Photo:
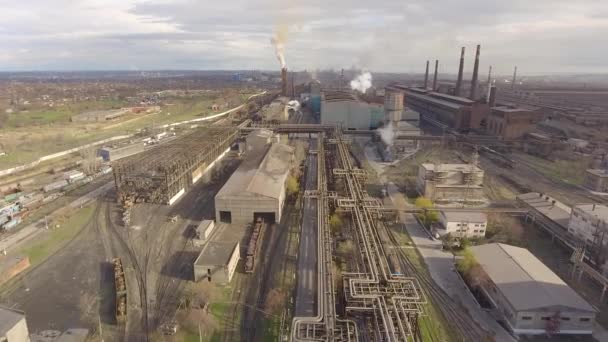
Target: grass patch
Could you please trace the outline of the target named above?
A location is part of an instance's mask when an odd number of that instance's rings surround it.
[[[521,155],[521,157],[528,165],[552,180],[560,182],[563,182],[574,185],[580,185],[584,182],[585,172],[590,162],[589,158],[580,158],[573,160],[569,160],[559,159],[552,162],[530,155]]]
[[[87,223],[92,218],[94,210],[94,206],[90,205],[78,210],[63,221],[62,219],[57,222],[60,226],[59,228],[54,228],[44,233],[42,240],[36,241],[23,247],[22,253],[28,256],[32,266],[39,264],[46,260],[49,256],[55,252],[76,235]]]

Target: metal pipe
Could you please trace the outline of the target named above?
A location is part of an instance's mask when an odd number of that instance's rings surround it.
[[[477,45],[476,51],[475,62],[473,72],[472,80],[471,84],[470,97],[471,100],[475,100],[477,84],[478,80],[479,56],[480,58],[480,45]]]
[[[429,68],[429,62],[427,59],[426,64],[426,68],[424,82],[424,89],[427,89],[428,85]]]
[[[458,76],[455,91],[454,95],[455,94],[456,96],[460,96],[462,84],[463,74],[464,63],[465,47],[461,47],[461,54],[460,58]]]
[[[438,70],[439,61],[437,59],[435,62],[435,69],[433,83],[432,89],[434,92],[437,88],[437,84]]]

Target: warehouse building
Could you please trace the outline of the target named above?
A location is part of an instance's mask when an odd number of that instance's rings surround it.
[[[488,132],[504,139],[517,139],[521,138],[526,134],[532,132],[536,128],[536,124],[542,120],[543,114],[539,111],[520,108],[515,108],[504,106],[500,106],[496,107],[493,107],[488,118],[486,127]]]
[[[608,169],[587,169],[585,175],[584,182],[583,180],[583,185],[587,188],[593,191],[605,193],[608,193]]]
[[[378,128],[383,121],[385,114],[383,104],[365,102],[357,99],[355,95],[350,92],[344,91],[323,91],[321,98],[321,123],[331,125],[340,125],[346,129],[351,130],[368,130]]]
[[[6,307],[0,306],[0,341],[5,342],[26,342],[30,341],[29,337],[29,333],[25,316],[23,312]]]
[[[248,152],[245,159],[215,197],[216,221],[227,223],[244,224],[253,222],[256,217],[261,216],[268,222],[272,223],[280,221],[282,209],[286,194],[285,183],[289,173],[293,158],[294,149],[290,146],[276,142],[267,147],[255,148]]]
[[[485,236],[487,221],[486,213],[470,211],[459,211],[441,210],[439,217],[439,221],[441,228],[436,231],[440,235],[450,234],[455,237],[466,238],[480,238]]]
[[[404,91],[405,101],[406,106],[410,108],[424,116],[437,121],[451,128],[461,131],[466,131],[472,129],[479,129],[486,125],[487,120],[490,110],[489,104],[474,101],[464,97],[449,95],[424,89],[407,87],[399,85],[393,86]]]
[[[496,315],[500,317],[514,334],[527,334],[534,335],[551,334],[588,335],[592,334],[597,310],[589,304],[552,271],[526,249],[499,243],[493,243],[470,248],[483,273],[479,282],[479,288],[490,301]]]
[[[594,244],[598,238],[599,239],[604,241],[597,241],[602,245],[608,245],[608,236],[605,236],[608,231],[608,206],[597,204],[582,204],[573,206],[568,227],[569,232],[588,244]]]
[[[486,200],[483,187],[484,171],[474,164],[437,164],[425,163],[420,165],[417,180],[417,190],[423,196],[430,199],[434,202],[455,202],[459,203],[470,202],[485,202]]]
[[[195,281],[205,280],[219,284],[226,284],[230,282],[236,269],[240,255],[240,246],[239,242],[218,241],[210,241],[203,249],[194,263],[194,277]]]

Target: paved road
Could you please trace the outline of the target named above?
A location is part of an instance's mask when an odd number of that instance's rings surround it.
[[[315,309],[317,282],[316,269],[317,259],[317,200],[313,198],[305,198],[303,202],[303,212],[302,227],[298,254],[297,269],[296,303],[295,310],[295,316],[314,316]],[[306,161],[305,190],[313,190],[317,189],[317,156],[309,154]],[[316,140],[311,140],[311,149],[316,148]]]
[[[476,301],[464,283],[454,270],[453,255],[442,250],[442,243],[437,240],[431,240],[422,226],[418,223],[413,214],[400,213],[400,219],[405,225],[406,229],[423,258],[434,281],[452,298],[457,302],[463,304],[476,322],[481,326],[496,333],[496,342],[512,342],[517,341],[508,333],[486,312],[479,307]],[[395,207],[406,209],[409,205],[403,195],[392,182],[387,185],[387,192]]]

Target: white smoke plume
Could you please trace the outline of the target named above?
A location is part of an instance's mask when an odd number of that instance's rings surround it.
[[[287,107],[296,111],[300,110],[301,106],[301,104],[296,100],[292,100],[287,103]]]
[[[271,43],[274,47],[276,56],[280,63],[282,69],[286,67],[285,55],[285,46],[287,39],[287,35],[288,31],[287,26],[283,25],[279,25],[275,31],[274,35],[271,39]]]
[[[392,146],[395,137],[395,133],[393,127],[393,122],[388,122],[390,123],[386,126],[379,128],[378,131],[380,134],[380,136],[384,143],[388,146]]]
[[[361,92],[361,93],[365,93],[372,85],[372,76],[370,72],[363,72],[350,82],[350,85],[353,90],[357,90]]]

